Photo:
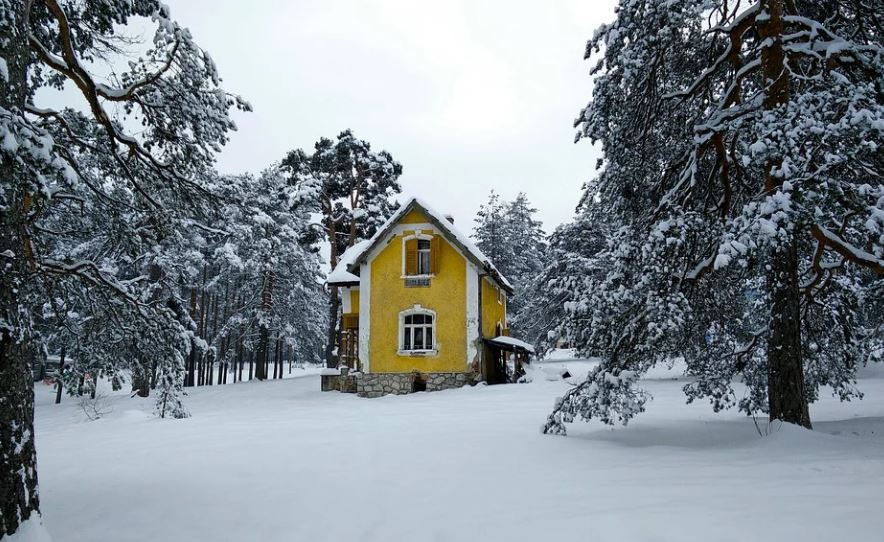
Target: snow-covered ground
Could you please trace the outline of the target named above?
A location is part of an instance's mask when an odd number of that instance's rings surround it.
[[[766,437],[759,436],[752,421],[733,411],[715,415],[706,404],[685,405],[678,373],[656,373],[644,384],[656,396],[648,411],[625,429],[578,423],[570,427],[570,437],[547,437],[538,432],[556,397],[564,392],[568,383],[535,377],[531,384],[494,386],[371,399],[319,391],[318,375],[306,372],[300,378],[195,389],[186,400],[194,417],[182,421],[152,418],[153,400],[114,395],[107,402],[112,411],[99,421],[87,421],[74,400],[66,396],[62,405],[52,405],[52,388],[37,384],[37,439],[44,520],[55,541],[188,541],[544,541],[548,540],[653,541],[880,541],[884,530],[884,377],[880,371],[860,381],[866,400],[842,404],[828,397],[811,408],[816,432],[781,426]],[[585,373],[592,362],[558,361],[575,374]]]

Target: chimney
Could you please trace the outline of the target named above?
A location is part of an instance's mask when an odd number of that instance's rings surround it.
[[[454,224],[454,223],[455,222],[453,217],[451,214],[447,214],[443,216],[449,223]]]

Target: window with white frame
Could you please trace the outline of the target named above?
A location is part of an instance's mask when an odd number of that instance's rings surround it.
[[[418,239],[417,244],[417,275],[427,275],[431,274],[430,260],[431,258],[431,243],[429,239]]]
[[[435,350],[435,315],[429,311],[418,311],[405,312],[401,318],[401,351],[428,351]]]

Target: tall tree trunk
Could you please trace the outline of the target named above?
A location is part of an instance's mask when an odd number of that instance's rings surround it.
[[[338,364],[338,359],[335,353],[338,342],[338,314],[340,306],[339,293],[339,289],[335,286],[330,286],[329,311],[329,315],[327,333],[327,340],[325,350],[325,354],[326,364],[328,368],[336,368]]]
[[[241,335],[237,340],[236,355],[236,362],[235,362],[238,367],[238,379],[236,375],[234,377],[234,383],[238,381],[242,382],[243,372],[244,359],[243,352],[243,339]]]
[[[771,420],[780,420],[811,428],[808,405],[805,393],[801,339],[800,292],[798,278],[798,248],[794,234],[790,232],[788,239],[779,241],[777,246],[772,249],[768,284],[771,297],[767,359],[768,363],[768,384],[769,416]],[[789,101],[790,91],[789,76],[785,65],[786,59],[782,42],[784,30],[783,20],[784,10],[784,0],[763,0],[762,7],[770,16],[759,28],[762,39],[769,40],[770,46],[763,48],[761,61],[766,87],[764,102],[765,109],[776,109]],[[783,180],[773,175],[773,170],[781,161],[769,160],[765,167],[765,189],[769,194],[781,188]]]
[[[264,380],[268,377],[270,338],[270,322],[273,299],[274,277],[273,271],[265,271],[262,293],[262,304],[261,309],[262,315],[259,324],[259,339],[257,349],[257,357],[256,378],[260,380]]]
[[[37,352],[24,296],[28,295],[28,257],[32,256],[25,218],[30,203],[29,184],[10,155],[0,150],[0,208],[0,254],[14,254],[12,258],[0,256],[4,268],[0,276],[0,329],[0,539],[17,531],[20,524],[39,512],[39,501],[33,419],[34,407],[32,368]],[[0,57],[6,60],[8,76],[6,81],[0,80],[0,108],[20,114],[25,104],[28,51],[25,18],[25,2],[11,2],[0,29]]]
[[[135,354],[136,366],[133,372],[132,390],[140,397],[144,398],[149,397],[151,386],[151,377],[156,360],[152,359],[146,360],[136,348]],[[151,263],[148,267],[148,279],[153,288],[150,298],[151,303],[155,303],[162,297],[162,291],[160,284],[164,273],[162,267],[156,263]],[[97,385],[97,374],[93,374],[93,385]]]
[[[327,338],[325,348],[325,357],[327,368],[333,368],[337,367],[338,361],[335,352],[337,344],[337,316],[339,309],[339,289],[335,286],[330,286],[329,308],[329,315],[327,333]],[[336,238],[337,232],[336,224],[333,218],[334,211],[333,206],[329,204],[326,217],[328,225],[327,232],[330,244],[330,264],[333,270],[338,263],[339,257]]]
[[[774,252],[771,264],[770,284],[772,301],[768,347],[768,384],[769,416],[771,420],[780,420],[811,428],[811,424],[805,391],[801,342],[800,294],[798,272],[798,260],[796,244],[793,240]]]
[[[195,384],[195,379],[196,353],[197,351],[195,339],[191,339],[191,345],[190,352],[188,356],[187,367],[184,382],[184,387],[193,387]],[[191,287],[190,290],[190,316],[195,324],[197,316],[196,297],[196,290]],[[196,334],[196,329],[193,330]]]
[[[62,346],[59,358],[59,362],[58,375],[56,379],[56,393],[55,404],[60,404],[62,395],[63,387],[63,373],[66,354],[66,347]]]

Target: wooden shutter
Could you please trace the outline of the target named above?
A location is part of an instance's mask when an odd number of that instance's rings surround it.
[[[417,251],[418,243],[418,239],[410,239],[405,241],[405,271],[406,275],[416,275],[418,268],[418,256]]]
[[[440,239],[438,235],[431,238],[430,247],[430,265],[431,273],[435,275],[439,273],[440,268],[441,252]]]

